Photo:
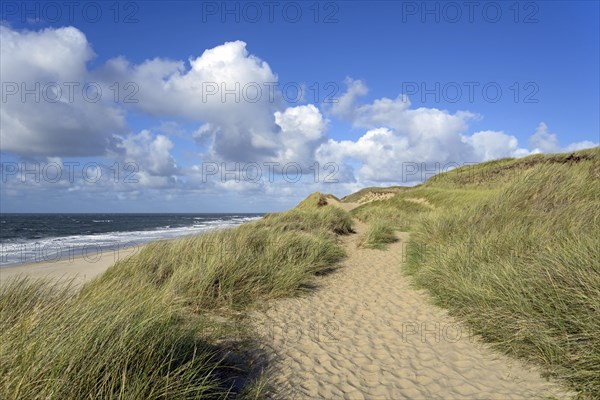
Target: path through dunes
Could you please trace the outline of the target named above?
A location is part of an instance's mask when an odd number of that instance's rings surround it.
[[[529,370],[520,363],[490,350],[473,338],[466,327],[459,325],[443,310],[430,304],[425,293],[412,289],[400,271],[407,234],[399,234],[401,241],[393,244],[385,251],[356,248],[357,239],[367,226],[357,224],[358,234],[343,238],[348,257],[338,271],[319,279],[319,289],[304,297],[273,302],[265,311],[254,314],[254,323],[263,340],[264,350],[273,358],[267,368],[275,391],[273,398],[284,399],[534,399],[548,396],[567,397],[555,384],[549,383],[534,371]]]

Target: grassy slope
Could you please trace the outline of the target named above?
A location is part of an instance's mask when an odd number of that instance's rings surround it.
[[[342,201],[350,203],[354,202],[358,202],[362,199],[371,194],[393,194],[398,193],[407,188],[406,187],[400,186],[392,186],[390,187],[371,187],[362,189],[357,192],[351,194],[343,197]]]
[[[339,208],[305,209],[270,215],[262,220],[229,230],[149,244],[138,254],[118,263],[78,292],[50,282],[22,280],[0,286],[0,397],[4,399],[22,399],[45,398],[53,399],[114,398],[140,399],[221,398],[245,391],[246,398],[261,398],[264,381],[250,382],[242,389],[231,379],[240,375],[240,364],[231,360],[231,353],[242,352],[243,341],[251,338],[244,331],[244,322],[239,313],[269,299],[296,294],[306,289],[315,275],[329,270],[345,255],[337,243],[336,235],[350,232],[352,228],[349,214]]]
[[[538,155],[516,160],[504,159],[461,168],[436,176],[424,184],[404,191],[389,199],[366,204],[354,210],[353,214],[361,220],[387,219],[397,228],[412,232],[406,271],[413,276],[416,284],[429,290],[436,302],[471,325],[478,334],[501,350],[541,365],[550,373],[562,379],[586,397],[592,398],[600,392],[600,230],[600,150],[596,148],[570,154]]]
[[[319,192],[315,192],[310,195],[305,199],[298,204],[295,209],[300,210],[314,210],[329,204],[331,200],[339,202],[339,199],[333,195],[329,194],[323,194]]]

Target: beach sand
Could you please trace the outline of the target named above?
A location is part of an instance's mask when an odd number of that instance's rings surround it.
[[[22,264],[11,266],[0,267],[0,284],[4,283],[18,276],[25,276],[36,279],[40,278],[44,278],[64,280],[73,280],[74,285],[80,285],[90,280],[104,272],[118,260],[128,257],[140,251],[142,245],[114,250],[105,250],[101,252],[95,253],[87,257],[67,257],[54,261],[44,261]]]
[[[343,238],[348,257],[337,271],[318,280],[318,290],[304,297],[279,301],[266,305],[264,310],[253,314],[254,327],[262,338],[262,350],[269,358],[267,372],[274,382],[274,398],[283,399],[454,399],[533,399],[549,397],[565,398],[571,395],[557,385],[547,381],[536,371],[515,360],[491,350],[442,309],[431,304],[428,295],[423,291],[413,289],[400,270],[408,235],[401,232],[399,242],[392,244],[386,251],[357,248],[358,235]],[[358,224],[358,234],[367,228],[364,224]]]

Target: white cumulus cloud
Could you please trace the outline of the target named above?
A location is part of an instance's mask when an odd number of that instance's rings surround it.
[[[530,138],[529,142],[533,153],[546,153],[561,152],[574,151],[596,146],[599,144],[589,141],[584,141],[572,143],[566,146],[560,146],[557,135],[550,132],[548,127],[544,122],[540,122],[534,133]]]
[[[86,64],[93,58],[94,53],[82,32],[72,27],[54,29],[50,28],[36,32],[25,31],[19,32],[0,25],[1,54],[0,59],[0,71],[2,83],[2,106],[0,110],[0,136],[3,150],[27,156],[85,156],[102,155],[115,144],[113,135],[126,132],[124,113],[121,109],[100,99],[94,102],[97,97],[93,89],[83,92],[92,79],[88,73]]]

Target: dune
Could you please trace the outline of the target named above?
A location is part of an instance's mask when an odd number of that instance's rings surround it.
[[[412,289],[400,270],[409,233],[400,233],[398,242],[391,244],[386,251],[366,249],[357,246],[358,237],[368,228],[365,224],[357,224],[357,234],[343,239],[343,246],[348,256],[338,271],[323,278],[317,291],[303,298],[293,298],[274,302],[261,312],[255,312],[253,323],[264,346],[262,350],[271,355],[268,371],[274,387],[274,398],[297,399],[313,398],[332,399],[532,399],[548,397],[567,398],[573,395],[557,384],[542,378],[538,370],[493,351],[472,335],[468,328],[449,316],[446,311],[431,304],[425,291]]]

